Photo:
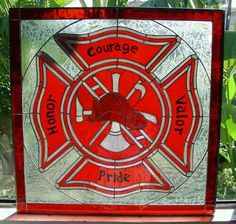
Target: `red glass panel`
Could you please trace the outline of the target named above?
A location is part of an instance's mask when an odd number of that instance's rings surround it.
[[[32,212],[61,213],[170,215],[175,214],[212,214],[214,210],[217,155],[219,128],[221,72],[222,68],[222,42],[223,16],[222,11],[186,10],[130,9],[40,9],[35,10],[17,9],[11,10],[11,56],[14,141],[17,175],[17,194],[18,212]]]

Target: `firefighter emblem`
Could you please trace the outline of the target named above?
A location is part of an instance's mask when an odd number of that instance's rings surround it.
[[[37,66],[38,84],[32,104],[32,121],[39,143],[39,165],[40,172],[44,172],[56,163],[71,150],[76,150],[80,155],[79,159],[60,176],[55,184],[60,189],[76,189],[90,190],[108,197],[122,197],[132,193],[143,191],[151,191],[170,192],[174,190],[175,186],[162,171],[161,167],[153,161],[152,157],[157,153],[161,154],[182,174],[188,176],[192,175],[192,155],[193,147],[201,122],[201,114],[199,98],[196,89],[196,80],[198,61],[198,57],[193,54],[184,60],[162,80],[154,72],[178,46],[181,40],[177,35],[162,36],[148,35],[123,27],[112,27],[81,35],[62,33],[55,34],[54,39],[58,45],[80,70],[74,79],[51,57],[43,51],[37,52]]]

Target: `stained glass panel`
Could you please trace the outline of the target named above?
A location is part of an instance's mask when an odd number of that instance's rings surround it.
[[[209,214],[213,212],[215,192],[215,180],[219,122],[220,95],[222,16],[220,11],[192,11],[193,17],[186,11],[176,11],[170,20],[171,11],[132,9],[94,9],[89,12],[81,8],[77,15],[74,10],[62,10],[36,14],[34,10],[21,12],[22,19],[17,20],[19,36],[20,62],[13,62],[12,76],[13,86],[13,104],[19,105],[13,112],[13,117],[23,119],[18,124],[15,118],[14,128],[22,130],[22,136],[14,136],[15,142],[18,171],[18,210],[26,212],[96,213],[149,214]],[[64,16],[58,17],[54,12],[60,13]],[[12,56],[17,52],[12,48]],[[15,10],[12,17],[20,11]],[[22,93],[17,97],[17,90]],[[24,177],[20,185],[19,180]]]

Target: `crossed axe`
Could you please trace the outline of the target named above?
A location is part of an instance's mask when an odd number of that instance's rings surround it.
[[[144,146],[138,141],[145,138],[150,142],[152,142],[152,140],[143,129],[139,130],[141,134],[137,137],[133,136],[129,129],[123,125],[115,121],[110,121],[106,121],[101,128],[95,135],[91,140],[89,144],[91,146],[95,141],[101,134],[110,123],[111,122],[111,128],[108,134],[103,140],[100,145],[106,149],[110,151],[119,152],[124,150],[129,147],[130,144],[126,141],[121,132],[122,129],[132,140],[140,149]],[[90,88],[84,81],[83,84],[88,90],[95,98],[100,99],[107,93],[110,93],[105,86],[97,79],[99,78],[94,77],[94,81],[98,84]],[[83,106],[77,96],[76,101],[76,122],[82,122],[85,115],[92,115],[92,110],[84,110]],[[131,96],[136,92],[134,91],[140,91],[141,95],[139,99],[140,101],[144,97],[147,89],[143,86],[141,81],[139,80],[134,86],[131,90],[126,97],[126,100],[129,100]],[[115,72],[112,76],[112,85],[114,94],[119,92],[119,84],[120,74]],[[154,123],[157,123],[157,117],[149,113],[139,111],[146,119]],[[100,97],[93,91],[101,87],[105,93]]]

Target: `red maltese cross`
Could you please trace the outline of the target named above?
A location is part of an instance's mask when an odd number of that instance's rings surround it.
[[[183,175],[190,176],[192,171],[192,157],[194,143],[201,121],[200,105],[196,88],[196,80],[198,59],[196,55],[189,56],[161,80],[155,72],[158,67],[179,45],[181,39],[177,36],[161,36],[147,35],[122,27],[113,27],[86,34],[81,35],[61,33],[55,35],[55,41],[81,71],[73,78],[53,59],[42,51],[37,54],[38,81],[32,106],[32,121],[39,143],[39,167],[41,172],[46,171],[72,150],[76,150],[80,156],[58,179],[55,185],[61,189],[81,189],[90,190],[109,197],[116,197],[128,195],[135,192],[148,191],[170,192],[174,190],[174,186],[153,158],[156,153],[160,154],[172,164],[174,169],[178,169]]]

